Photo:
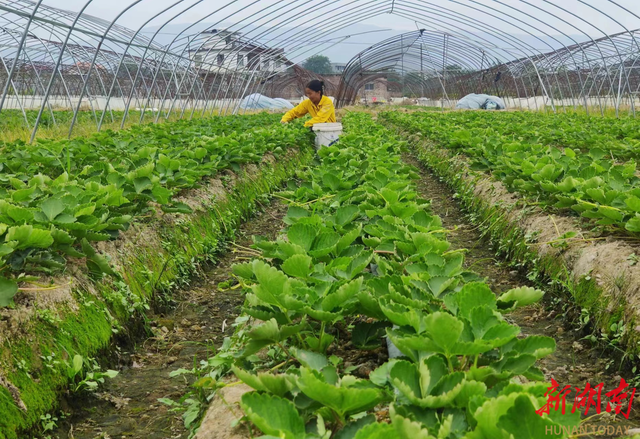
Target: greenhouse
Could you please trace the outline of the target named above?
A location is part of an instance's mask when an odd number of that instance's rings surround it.
[[[631,0],[5,0],[0,4],[0,438],[430,439],[640,438],[640,391],[640,202],[640,3]]]

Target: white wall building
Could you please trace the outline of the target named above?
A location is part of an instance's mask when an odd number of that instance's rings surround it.
[[[338,74],[342,75],[346,69],[347,63],[331,63],[331,64],[333,71],[334,74]]]
[[[266,47],[251,43],[242,39],[241,33],[214,29],[200,33],[190,45],[189,56],[197,69],[212,72],[257,71],[269,73],[282,71],[293,64],[285,56],[284,49]]]

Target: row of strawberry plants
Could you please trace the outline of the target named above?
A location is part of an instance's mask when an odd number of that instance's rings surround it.
[[[42,113],[39,123],[39,129],[51,128],[57,126],[67,130],[75,114],[76,120],[76,126],[89,125],[94,131],[96,126],[96,114],[92,111],[81,111],[76,114],[71,110],[54,110],[53,113],[49,112]],[[3,108],[0,120],[0,130],[4,132],[16,130],[24,130],[27,128],[32,128],[36,121],[40,110],[23,109],[24,111]],[[114,110],[104,119],[105,124],[112,122],[119,124],[124,114],[124,111]],[[132,110],[128,112],[128,119],[132,122],[137,123],[140,119],[141,111]],[[152,112],[145,112],[145,121],[151,121],[155,120],[156,115]],[[25,116],[28,123],[28,127],[25,123]]]
[[[74,280],[72,295],[63,294],[66,302],[51,304],[48,291],[36,295],[25,295],[16,300],[21,306],[19,312],[2,313],[12,322],[29,318],[15,333],[15,324],[3,322],[0,329],[0,373],[8,384],[0,387],[0,438],[25,438],[29,428],[39,424],[41,416],[52,412],[58,406],[59,396],[76,379],[82,379],[79,375],[69,376],[70,360],[77,354],[85,358],[99,357],[111,343],[126,338],[143,323],[143,315],[152,301],[164,307],[172,305],[166,301],[175,288],[189,287],[192,276],[213,260],[237,234],[239,225],[250,216],[265,198],[293,176],[296,170],[313,159],[314,152],[310,140],[274,162],[270,161],[243,169],[234,180],[234,186],[220,190],[221,197],[212,201],[203,197],[200,209],[191,214],[171,216],[136,228],[131,235],[124,238],[113,256],[118,280],[108,279],[89,284],[79,279]],[[22,402],[28,408],[22,411]]]
[[[74,178],[91,179],[102,184],[110,183],[103,170],[110,164],[119,174],[123,175],[152,163],[158,167],[157,174],[166,186],[175,188],[188,187],[198,181],[202,175],[195,171],[205,163],[215,163],[229,158],[230,166],[237,166],[233,159],[238,151],[234,151],[228,156],[221,154],[224,150],[216,146],[227,146],[234,150],[244,131],[262,126],[270,126],[278,121],[277,115],[264,113],[251,116],[232,116],[157,124],[136,125],[129,129],[118,131],[107,130],[87,137],[70,140],[42,140],[35,144],[26,144],[21,141],[4,144],[0,150],[0,196],[7,197],[7,190],[24,187],[18,180],[28,184],[32,177],[42,174],[54,179],[65,173]],[[220,136],[224,138],[221,145],[217,144]]]
[[[513,141],[572,148],[585,153],[594,148],[601,149],[619,159],[637,157],[640,140],[640,121],[635,118],[620,118],[589,116],[576,114],[548,114],[533,112],[455,112],[446,114],[445,118],[434,117],[433,123],[437,124],[444,120],[449,124],[458,125],[458,129],[451,135],[467,143],[473,138],[497,135],[507,137]]]
[[[523,141],[495,132],[490,135],[481,131],[471,135],[464,124],[465,118],[475,118],[471,113],[437,115],[410,115],[387,112],[380,117],[412,133],[419,134],[443,147],[452,149],[469,157],[471,169],[491,172],[493,177],[503,182],[508,189],[536,199],[541,203],[572,214],[577,213],[605,229],[624,230],[634,233],[640,233],[640,179],[636,176],[637,168],[635,161],[619,162],[604,150],[595,148],[582,152],[571,149]]]
[[[539,300],[544,292],[530,288],[516,288],[497,297],[477,275],[463,269],[464,250],[451,250],[439,217],[431,213],[428,201],[420,198],[415,188],[416,171],[400,162],[401,141],[365,115],[353,113],[343,119],[347,132],[337,145],[319,150],[320,165],[300,174],[303,183],[282,195],[290,202],[284,234],[274,241],[255,238],[256,259],[231,267],[246,295],[242,316],[237,319],[234,336],[225,340],[221,352],[207,362],[212,369],[194,385],[213,389],[223,386],[216,381],[229,370],[256,391],[245,394],[240,402],[247,418],[267,436],[289,439],[312,438],[480,438],[518,437],[523,422],[530,426],[530,437],[545,437],[547,427],[578,424],[579,414],[558,415],[554,412],[540,416],[534,410],[544,405],[547,387],[535,362],[555,351],[554,339],[539,336],[519,338],[520,329],[506,321],[504,314]],[[349,358],[339,357],[349,344],[359,351],[380,348],[384,334],[402,354],[369,372],[346,364]]]
[[[121,231],[125,231],[136,217],[148,216],[157,204],[166,212],[189,212],[188,205],[172,202],[172,197],[183,189],[194,187],[204,178],[225,169],[238,169],[242,163],[258,163],[265,153],[282,154],[288,148],[307,142],[309,136],[300,123],[289,127],[274,123],[277,119],[275,115],[264,115],[245,117],[226,117],[143,126],[116,133],[101,133],[89,138],[27,145],[12,144],[5,146],[2,179],[0,186],[0,306],[7,306],[18,290],[18,282],[31,279],[23,273],[34,274],[38,272],[55,273],[65,268],[67,258],[86,258],[89,269],[97,275],[111,272],[107,262],[93,250],[91,242],[116,239]]]

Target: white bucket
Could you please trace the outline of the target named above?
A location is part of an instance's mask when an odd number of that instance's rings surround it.
[[[328,146],[332,142],[338,139],[342,132],[342,123],[319,123],[313,125],[313,130],[316,134],[315,145],[317,150],[323,146]]]

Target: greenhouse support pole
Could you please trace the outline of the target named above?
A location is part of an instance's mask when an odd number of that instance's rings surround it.
[[[29,84],[34,87],[34,92],[31,98],[31,108],[35,107],[35,98],[36,94],[35,90],[44,91],[44,86],[36,65],[33,60],[31,55],[29,55],[29,51],[25,51],[24,54],[26,59],[30,63],[31,68],[35,74],[35,78],[31,78],[32,82]],[[31,129],[31,125],[29,123],[28,118],[24,109],[27,104],[25,99],[18,99],[18,103],[19,103],[22,110],[25,121],[27,128]],[[47,46],[43,44],[43,48],[44,47],[47,54],[52,57],[51,52]],[[53,122],[56,123],[54,114],[49,106]],[[37,37],[34,37],[41,43],[43,43],[41,39]],[[14,85],[14,90],[16,93],[16,97],[18,97],[17,91]],[[45,100],[42,105],[45,106],[46,104]],[[11,37],[15,40],[15,39],[11,33]]]
[[[177,0],[177,1],[153,16],[142,25],[138,29],[131,37],[127,46],[123,52],[116,69],[112,83],[108,92],[104,110],[103,110],[97,129],[98,133],[100,131],[106,114],[107,108],[109,108],[111,98],[116,85],[118,76],[127,57],[129,50],[142,30],[146,26],[155,19],[184,1],[185,0]],[[165,24],[158,29],[149,42],[149,46],[152,44],[157,34],[162,30]],[[135,87],[135,83],[137,82],[137,73],[136,77],[132,84],[132,88]],[[147,52],[148,46],[144,51],[143,59]],[[195,4],[199,4],[201,0]]]
[[[76,122],[78,113],[81,107],[82,101],[84,97],[91,74],[96,64],[102,46],[112,28],[121,17],[132,8],[141,2],[143,0],[136,0],[118,14],[115,18],[109,25],[105,31],[97,47],[82,87],[77,106],[74,112],[69,130],[68,136],[70,139]]]
[[[553,96],[549,94],[536,65],[535,62],[531,61],[531,63],[535,71],[541,86],[543,90],[543,92],[550,100],[553,112],[556,113],[556,110],[554,101]]]
[[[28,121],[28,117],[24,108],[23,102],[19,99],[17,99],[17,102],[19,106],[25,121],[25,125],[29,126]],[[6,64],[4,60],[0,56],[0,59],[4,68],[8,75],[9,69]],[[14,92],[16,92],[16,99],[17,97],[17,93],[15,89],[13,86]]]
[[[254,69],[251,74],[250,78],[246,81],[246,85],[241,95],[241,96],[245,96],[247,91],[253,80],[254,74],[258,70]],[[240,100],[234,107],[232,114],[235,115],[238,113],[239,108],[241,104]],[[225,111],[225,116],[228,109],[228,108],[231,104],[230,100]]]
[[[478,89],[478,93],[481,93],[483,89],[484,78],[485,74],[484,69],[484,63],[486,54],[484,50],[480,48],[482,55],[480,68],[480,72],[482,72],[482,76],[480,76],[480,83]]]
[[[151,97],[151,90],[156,87],[159,71],[165,58],[176,41],[187,31],[208,18],[221,11],[230,5],[237,2],[239,0],[232,0],[230,2],[190,24],[178,34],[174,38],[171,43],[165,46],[167,48],[162,53],[161,61],[158,68],[155,72],[153,78],[150,91],[145,98],[146,100],[141,116],[141,120],[144,115],[145,109],[149,104]],[[188,64],[187,69],[191,68],[192,61],[188,59],[190,47],[186,44],[178,56],[178,60],[176,65],[172,71],[169,78],[169,82],[175,81],[177,84],[177,74],[179,60],[185,59],[185,52],[187,55]],[[170,89],[167,87],[162,96],[161,102],[156,120],[157,121],[161,112],[163,111],[165,102]],[[233,12],[213,24],[216,25],[233,16]],[[258,3],[259,0],[255,0],[242,8],[248,8]],[[176,91],[176,96],[181,92],[178,88]]]
[[[624,63],[620,63],[618,87],[616,103],[615,108],[616,117],[619,117],[619,109],[621,101],[622,85],[622,77],[624,70]]]
[[[42,103],[42,111],[44,111],[44,106],[47,106],[52,119],[55,127],[58,125],[53,110],[51,106],[48,102],[48,99],[45,98]],[[42,39],[38,38],[38,41],[45,47],[47,55],[53,60],[54,56],[52,52]],[[38,80],[40,83],[41,90],[46,93],[46,89],[41,79],[39,74],[37,74]],[[35,106],[35,94],[32,100],[32,106]],[[28,121],[27,122],[27,126],[29,126]],[[32,141],[30,139],[30,144]],[[38,123],[38,120],[35,122]],[[35,71],[35,65],[34,68]],[[33,66],[33,61],[32,64]]]
[[[401,56],[401,62],[402,86],[403,94],[404,96],[405,82],[405,77],[406,73],[404,69],[404,50],[403,39],[403,35],[400,36],[401,40],[401,48],[400,52]],[[366,97],[366,93],[365,91],[365,95]],[[361,66],[362,68],[362,63]],[[365,89],[366,91],[366,86]]]
[[[425,93],[424,92],[424,76],[423,55],[423,40],[421,37],[420,50],[420,62],[421,82],[421,97],[424,97]]]
[[[3,90],[2,96],[0,99],[0,113],[4,105],[5,99],[14,76],[22,49],[25,44],[29,29],[32,22],[36,13],[40,6],[43,0],[39,0],[37,4],[35,5],[33,10],[26,25],[23,33],[18,47],[16,53],[13,63],[8,75],[7,81]]]
[[[443,65],[442,63],[443,69],[443,79],[442,83],[443,89],[443,96],[441,102],[441,108],[443,112],[444,110],[444,97],[446,93],[446,79],[447,81],[446,72],[446,66],[447,44],[447,35],[445,32],[444,36],[443,47]]]

